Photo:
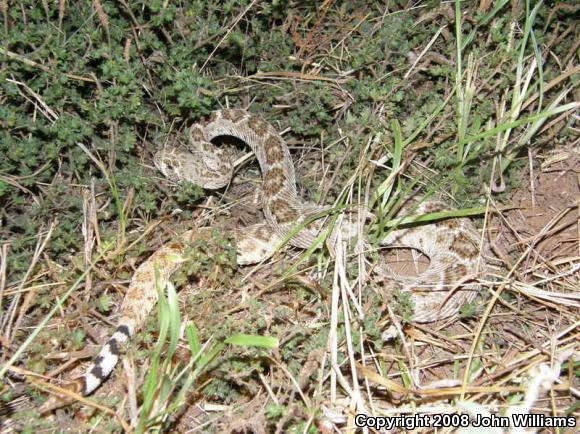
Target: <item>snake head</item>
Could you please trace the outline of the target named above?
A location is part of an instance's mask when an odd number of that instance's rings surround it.
[[[194,150],[191,152],[185,152],[173,149],[162,149],[156,153],[153,159],[155,165],[162,174],[171,181],[177,183],[181,183],[187,181],[206,189],[218,189],[226,186],[229,182],[233,175],[233,163],[230,158],[219,151],[214,154]]]
[[[184,180],[184,170],[183,163],[186,158],[187,154],[172,150],[162,149],[154,155],[153,161],[158,170],[167,178],[171,181],[179,183]]]

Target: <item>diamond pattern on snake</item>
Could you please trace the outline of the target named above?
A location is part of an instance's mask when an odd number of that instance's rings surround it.
[[[273,126],[259,116],[243,110],[223,109],[212,113],[207,122],[193,125],[190,131],[191,152],[185,152],[174,149],[161,149],[154,157],[155,166],[169,179],[175,182],[189,181],[207,189],[218,189],[227,185],[233,176],[234,154],[233,149],[212,144],[212,140],[221,136],[231,136],[240,140],[250,147],[258,160],[263,180],[262,208],[266,220],[253,226],[231,231],[236,243],[238,265],[254,264],[269,258],[283,241],[289,239],[289,244],[301,249],[309,249],[323,227],[322,220],[304,224],[329,208],[307,203],[297,195],[294,165],[286,143]],[[404,247],[419,250],[431,260],[426,270],[415,276],[401,276],[386,271],[393,287],[410,295],[414,305],[412,322],[431,322],[456,315],[463,304],[474,299],[480,291],[479,285],[469,279],[484,270],[485,265],[479,256],[480,235],[470,220],[463,218],[444,220],[426,225],[394,231],[382,240],[381,245]],[[193,240],[206,236],[209,228],[187,230],[178,240],[166,244],[140,265],[133,276],[121,307],[117,327],[84,375],[72,383],[70,389],[86,396],[98,388],[111,373],[118,361],[121,349],[143,324],[147,316],[156,304],[158,297],[155,285],[154,270],[157,265],[162,287],[184,262],[174,259],[182,257],[188,244]],[[438,201],[428,201],[418,205],[414,211],[417,215],[451,209],[448,205]],[[332,236],[348,238],[355,232],[351,227],[332,234]],[[294,228],[305,225],[299,232]],[[47,402],[48,408],[55,403]]]

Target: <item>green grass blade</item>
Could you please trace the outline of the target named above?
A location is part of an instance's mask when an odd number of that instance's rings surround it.
[[[192,358],[196,358],[201,350],[201,344],[200,344],[196,328],[193,324],[188,324],[185,329],[185,333],[190,349]]]
[[[462,144],[483,139],[489,137],[491,137],[500,132],[520,126],[530,122],[550,117],[566,111],[575,109],[580,107],[580,102],[573,102],[547,110],[541,112],[530,116],[499,125],[494,128],[484,131],[478,134],[466,137],[461,143]]]
[[[266,348],[272,349],[274,348],[278,348],[279,342],[277,338],[262,336],[239,334],[237,334],[223,341],[227,344],[241,346],[248,346]]]
[[[386,227],[397,227],[404,225],[415,223],[420,223],[431,222],[449,218],[458,218],[471,216],[484,214],[486,210],[486,207],[472,207],[470,208],[465,208],[458,210],[448,211],[444,211],[429,213],[417,216],[409,216],[387,222]]]
[[[178,297],[174,285],[168,282],[166,287],[167,297],[169,335],[170,339],[167,351],[167,359],[171,358],[175,352],[179,339],[181,322]]]

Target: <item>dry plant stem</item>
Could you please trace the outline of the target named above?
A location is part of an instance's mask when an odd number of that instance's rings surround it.
[[[330,399],[332,403],[335,403],[337,399],[337,369],[334,368],[338,366],[338,337],[337,339],[339,304],[339,296],[340,292],[338,284],[338,274],[336,268],[333,274],[333,280],[331,300],[331,317],[330,319],[328,344],[330,352],[330,383],[331,387],[330,394]]]
[[[0,54],[5,55],[9,58],[19,61],[29,66],[40,69],[45,72],[53,74],[55,70],[33,61],[16,53],[10,51],[0,47]],[[93,79],[85,77],[78,76],[73,74],[63,73],[68,78],[75,80],[92,83],[96,82]]]
[[[12,336],[12,330],[18,330],[21,322],[35,294],[35,290],[28,291],[22,306],[18,307],[23,288],[31,275],[40,257],[52,235],[52,233],[56,225],[56,222],[51,222],[43,240],[41,232],[38,236],[38,239],[32,259],[27,271],[18,288],[18,292],[13,299],[8,311],[10,312],[9,318],[6,318],[2,325],[3,329],[5,326],[4,337],[7,342],[11,342]],[[19,315],[15,322],[13,323],[17,310],[19,310]]]
[[[46,374],[47,379],[52,379],[59,375],[62,372],[66,372],[72,366],[77,365],[79,358],[75,357],[71,354],[69,354],[70,360],[67,361],[58,366],[57,368],[52,370]],[[95,352],[85,353],[85,357],[93,357]]]
[[[275,72],[258,72],[252,75],[244,78],[248,80],[257,78],[260,79],[288,80],[295,81],[303,81],[307,82],[312,81],[319,81],[335,83],[336,85],[343,84],[351,79],[340,79],[313,74],[306,73],[302,73],[287,71],[277,71]]]
[[[6,79],[7,82],[11,82],[23,88],[27,93],[31,95],[33,99],[31,99],[25,94],[21,92],[22,97],[29,101],[32,105],[37,106],[39,110],[47,119],[51,123],[55,123],[58,119],[58,115],[47,105],[39,94],[35,92],[25,84],[19,81],[11,79]],[[38,105],[34,103],[37,101]]]
[[[83,202],[83,219],[81,229],[84,241],[84,247],[83,251],[84,259],[84,266],[87,267],[92,261],[92,254],[96,241],[96,236],[95,234],[98,227],[98,223],[96,213],[96,203],[94,193],[94,180],[91,180],[91,187],[89,191],[85,190],[82,192]],[[85,301],[89,300],[92,287],[92,273],[88,273],[85,285]]]
[[[18,177],[0,175],[0,181],[3,181],[8,184],[20,190],[30,197],[31,197],[33,202],[38,205],[40,204],[40,200],[37,196],[33,194],[33,192],[23,186],[17,181]]]
[[[264,375],[260,373],[258,376],[262,384],[266,390],[269,398],[270,398],[275,405],[280,405],[280,403],[277,398]]]
[[[357,367],[361,373],[372,382],[384,386],[388,390],[404,396],[414,396],[426,398],[442,397],[446,396],[450,397],[455,396],[463,392],[471,394],[482,393],[496,393],[500,394],[505,393],[515,393],[525,391],[525,387],[521,386],[508,387],[504,386],[473,386],[441,387],[429,389],[428,388],[414,389],[409,389],[400,385],[396,382],[378,374],[358,363]]]
[[[271,361],[286,375],[301,398],[307,408],[310,409],[312,405],[308,397],[302,391],[300,386],[292,374],[288,371],[284,365],[280,364],[277,360],[270,358]]]
[[[132,28],[132,30],[137,49],[141,57],[141,45],[140,40],[137,33],[137,30],[141,28],[141,26],[139,22],[133,13],[133,12],[125,0],[120,0],[118,1],[122,4],[134,25]],[[144,59],[142,58],[142,60],[146,60]]]
[[[362,400],[356,369],[352,339],[351,328],[351,315],[348,302],[349,298],[358,308],[358,302],[350,290],[346,289],[349,286],[345,271],[346,261],[345,242],[339,240],[335,245],[337,255],[335,263],[335,272],[338,273],[338,279],[340,282],[340,287],[344,321],[345,331],[346,345],[353,385],[352,386],[354,394],[354,400],[357,412],[363,412],[365,407]],[[362,309],[358,314],[362,316]],[[347,291],[351,296],[347,295]]]
[[[4,312],[2,308],[3,304],[3,300],[5,292],[7,281],[6,277],[8,256],[8,243],[0,245],[0,326],[2,323]]]
[[[543,89],[544,95],[551,89],[567,79],[572,76],[580,72],[580,64],[564,72],[559,76],[553,79],[549,83],[544,84]],[[522,110],[526,109],[529,105],[539,98],[540,95],[539,92],[535,92],[522,104],[521,109]]]
[[[412,327],[406,331],[406,334],[414,339],[437,346],[444,349],[452,349],[458,352],[463,351],[463,347],[459,344],[458,345],[455,341],[440,333],[430,328],[417,324]],[[430,337],[431,334],[434,338]]]
[[[115,411],[107,407],[97,404],[90,400],[89,400],[82,396],[67,389],[56,386],[40,380],[33,380],[31,384],[36,387],[48,390],[53,393],[81,403],[89,407],[97,409],[105,413],[116,417],[118,421],[126,432],[131,432],[128,425],[126,423]]]
[[[211,59],[215,53],[228,36],[238,23],[247,13],[254,5],[258,0],[253,0],[236,18],[232,24],[225,33],[221,40],[217,43],[212,51],[201,67],[199,72],[202,72],[207,64]]]
[[[533,156],[532,151],[529,147],[528,152],[529,181],[531,196],[531,200],[532,208],[536,208],[535,189],[534,181],[533,160]]]
[[[439,36],[443,30],[448,26],[446,25],[442,26],[438,30],[425,47],[417,57],[409,69],[405,74],[403,78],[406,80],[411,74],[415,68],[416,66],[422,58],[429,50],[436,41]]]

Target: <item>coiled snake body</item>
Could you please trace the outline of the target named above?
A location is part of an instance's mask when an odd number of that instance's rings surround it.
[[[261,169],[263,180],[262,206],[266,221],[254,226],[232,231],[236,244],[238,265],[258,263],[272,255],[282,240],[289,239],[291,245],[304,249],[311,245],[321,229],[320,220],[306,225],[297,234],[295,228],[327,208],[306,203],[297,196],[294,168],[288,148],[282,138],[269,123],[257,116],[243,110],[223,109],[213,113],[206,124],[195,124],[190,131],[192,150],[187,153],[174,150],[161,150],[155,156],[154,163],[166,177],[177,182],[185,180],[209,189],[221,188],[230,182],[233,172],[233,153],[226,147],[216,147],[211,141],[219,136],[232,136],[245,142],[255,154]],[[414,304],[413,322],[429,322],[455,315],[464,303],[471,300],[478,294],[479,286],[472,282],[465,284],[466,276],[474,276],[478,270],[479,252],[479,233],[467,218],[445,220],[427,225],[395,231],[382,241],[383,245],[407,247],[422,251],[431,261],[425,271],[414,277],[390,276],[396,289],[409,293]],[[138,267],[131,281],[121,308],[117,328],[83,376],[73,383],[71,389],[84,395],[90,394],[109,376],[118,361],[120,350],[143,323],[147,315],[156,304],[158,295],[155,287],[154,268],[158,268],[162,286],[183,263],[182,257],[189,241],[202,236],[207,229],[193,229],[183,234],[179,240],[164,245]],[[450,209],[443,202],[431,201],[419,205],[414,212],[422,214]],[[337,235],[350,237],[351,232]]]

